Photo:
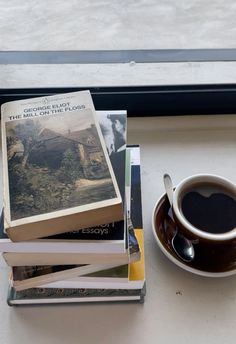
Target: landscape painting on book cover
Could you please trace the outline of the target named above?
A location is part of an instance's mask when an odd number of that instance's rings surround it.
[[[11,219],[16,220],[22,218],[51,212],[111,199],[116,197],[116,193],[109,169],[92,114],[91,110],[85,110],[64,115],[49,116],[19,120],[14,120],[6,123],[7,151]]]

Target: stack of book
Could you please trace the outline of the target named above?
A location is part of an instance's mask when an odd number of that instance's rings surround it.
[[[126,147],[126,136],[127,120],[125,111],[95,111],[89,90],[51,96],[15,101],[3,104],[1,109],[4,198],[2,218],[0,229],[0,249],[6,262],[10,267],[8,304],[13,305],[109,301],[143,301],[145,293],[144,246],[143,235],[140,169],[140,152],[138,146]]]

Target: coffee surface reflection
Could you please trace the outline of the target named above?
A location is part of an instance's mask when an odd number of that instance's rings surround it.
[[[183,215],[190,224],[202,231],[214,234],[219,234],[226,233],[235,229],[236,227],[236,204],[235,195],[230,194],[230,191],[218,185],[208,185],[200,184],[185,192],[182,198],[181,205],[181,210]]]

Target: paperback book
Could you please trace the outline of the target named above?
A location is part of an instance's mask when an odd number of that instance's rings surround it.
[[[126,247],[123,252],[114,252],[110,251],[104,252],[96,247],[96,245],[100,245],[100,241],[92,246],[90,243],[90,250],[86,251],[85,246],[83,250],[79,249],[77,253],[73,251],[73,241],[71,244],[71,253],[69,247],[69,242],[66,243],[68,248],[67,252],[62,251],[62,252],[44,252],[24,252],[23,249],[19,252],[4,252],[3,257],[6,262],[9,266],[14,266],[51,265],[85,264],[107,264],[107,262],[113,265],[120,265],[129,263],[131,261],[137,261],[140,257],[139,246],[135,235],[135,231],[132,224],[130,219],[128,223],[125,227],[127,231],[127,235],[125,235],[125,243]],[[94,253],[91,249],[94,245]],[[15,245],[20,244],[22,243],[15,243]]]
[[[121,196],[108,154],[98,121],[91,96],[89,91],[83,91],[44,97],[14,101],[3,104],[1,108],[2,132],[4,203],[4,228],[9,238],[14,241],[24,241],[76,230],[123,219],[124,215]]]
[[[138,301],[143,303],[146,292],[146,288],[145,283],[143,288],[135,290],[131,289],[78,289],[44,288],[34,288],[18,292],[14,290],[15,289],[10,287],[7,301],[10,306],[20,305],[41,304],[81,303],[94,302],[108,302],[131,301]]]
[[[114,266],[109,264],[103,265],[96,265],[94,264],[84,265],[79,265],[47,266],[31,266],[13,267],[12,272],[11,283],[15,290],[18,291],[41,286],[48,283],[52,283],[57,281],[61,281],[66,279],[90,274],[98,271],[102,274],[101,270],[105,275],[107,270],[113,268]],[[125,265],[122,271],[124,275],[125,273],[128,280],[128,266]],[[109,272],[106,273],[109,274]]]

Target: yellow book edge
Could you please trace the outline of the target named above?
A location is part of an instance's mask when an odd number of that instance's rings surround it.
[[[135,229],[134,231],[139,245],[141,256],[140,260],[129,264],[129,281],[140,281],[145,280],[145,265],[144,246],[144,234],[143,229]]]

